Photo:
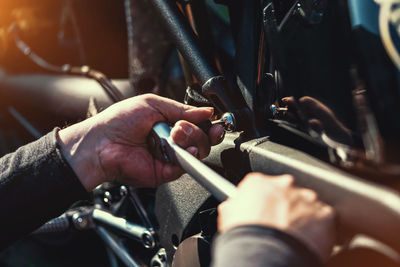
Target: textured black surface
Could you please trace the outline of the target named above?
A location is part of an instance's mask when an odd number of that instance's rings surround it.
[[[172,256],[175,251],[174,245],[177,245],[185,236],[185,231],[187,227],[196,216],[199,210],[211,195],[188,175],[186,174],[177,180],[163,185],[158,188],[156,195],[155,211],[157,219],[160,225],[159,231],[158,231],[161,244],[167,251],[169,261],[172,261]]]

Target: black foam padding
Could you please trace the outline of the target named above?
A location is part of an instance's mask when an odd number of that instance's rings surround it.
[[[199,210],[208,198],[212,195],[207,191],[189,176],[190,175],[185,174],[177,180],[163,185],[159,187],[156,194],[155,211],[159,226],[158,232],[161,245],[166,249],[169,263],[172,261],[172,257],[175,252],[176,241],[181,242],[185,235],[186,228],[189,225],[193,218],[197,216]]]

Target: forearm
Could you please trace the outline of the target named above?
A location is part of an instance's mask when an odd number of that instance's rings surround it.
[[[297,267],[313,267],[322,266],[321,262],[316,254],[306,247],[306,245],[286,233],[270,228],[259,226],[240,226],[230,230],[217,237],[213,245],[212,267],[217,267],[228,266],[233,267],[237,266],[266,267],[284,267],[288,266]]]
[[[37,228],[50,219],[59,215],[69,207],[75,201],[87,197],[86,191],[82,186],[76,177],[73,171],[62,157],[57,145],[55,130],[42,138],[32,143],[20,148],[15,152],[7,155],[0,159],[0,211],[2,215],[0,222],[0,250],[25,234],[29,233]]]

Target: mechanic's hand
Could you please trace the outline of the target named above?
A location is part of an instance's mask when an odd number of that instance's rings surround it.
[[[115,104],[93,117],[59,131],[59,143],[63,154],[88,192],[96,186],[106,181],[118,181],[122,183],[139,187],[155,187],[165,182],[178,178],[183,172],[180,168],[171,164],[161,162],[153,158],[147,148],[147,138],[155,122],[166,121],[176,123],[171,132],[172,138],[177,144],[186,149],[192,154],[200,158],[207,156],[210,150],[210,145],[215,145],[222,141],[224,133],[222,126],[214,125],[209,131],[209,137],[194,124],[209,119],[213,113],[213,108],[204,107],[198,108],[182,104],[166,98],[150,94],[146,94],[128,99]]]
[[[335,140],[347,144],[352,144],[353,142],[351,130],[350,130],[339,120],[331,109],[320,101],[312,97],[308,96],[304,96],[296,101],[294,97],[285,97],[281,99],[284,104],[288,107],[287,115],[289,119],[293,120],[294,116],[290,113],[296,112],[298,117],[303,118],[303,119],[307,118],[309,126],[315,131],[319,133],[323,131],[329,136]]]
[[[320,256],[323,260],[327,260],[331,252],[334,242],[335,233],[334,229],[334,211],[332,207],[318,201],[316,193],[309,189],[295,187],[293,184],[294,180],[292,176],[288,175],[273,177],[257,173],[253,173],[246,176],[238,186],[237,191],[235,195],[219,205],[218,210],[219,214],[218,221],[218,228],[219,232],[223,232],[237,226],[246,225],[258,225],[276,228],[289,233],[303,241]]]

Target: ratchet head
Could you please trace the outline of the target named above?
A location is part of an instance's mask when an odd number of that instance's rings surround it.
[[[149,149],[155,158],[163,162],[174,163],[175,155],[174,151],[168,143],[173,141],[170,138],[171,127],[166,123],[164,122],[159,122],[154,125],[150,134],[148,138],[148,143]],[[217,123],[222,125],[226,130],[232,131],[233,129],[231,124],[234,117],[228,113],[225,113],[223,117],[220,120],[212,122],[208,120],[196,124],[196,126],[203,130],[207,135],[212,125]]]
[[[164,162],[171,162],[182,168],[200,184],[212,193],[215,197],[221,201],[223,201],[230,196],[232,196],[235,191],[235,186],[206,165],[200,160],[192,155],[184,149],[180,147],[172,141],[170,134],[171,129],[165,122],[159,122],[153,126],[152,132],[149,138],[149,148],[153,153],[156,158]]]
[[[152,153],[155,158],[163,162],[167,162],[168,163],[173,162],[173,154],[168,143],[168,140],[170,136],[171,127],[164,122],[159,122],[154,125],[152,130],[148,138],[149,151]]]

